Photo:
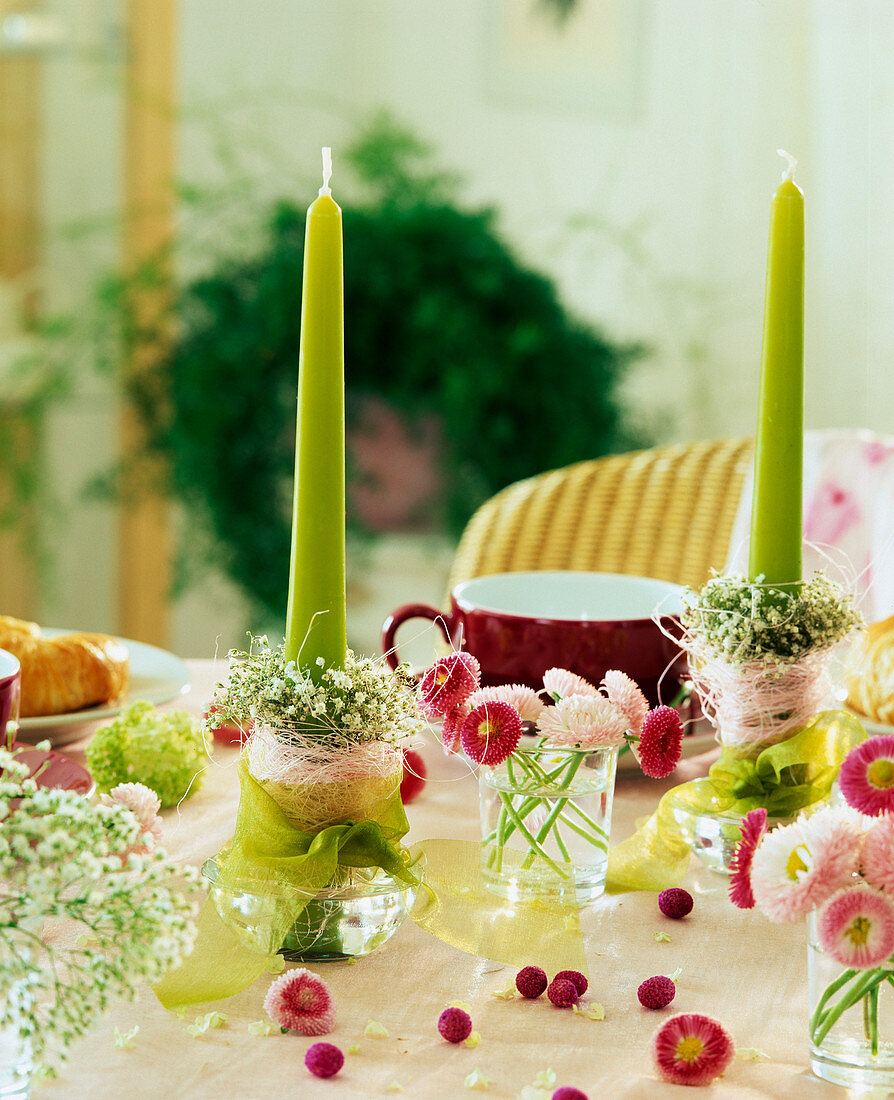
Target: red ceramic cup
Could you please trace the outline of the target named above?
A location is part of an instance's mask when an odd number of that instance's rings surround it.
[[[15,741],[15,737],[18,727],[20,696],[20,663],[14,655],[4,650],[0,650],[0,737],[3,745],[8,745]]]
[[[639,684],[652,705],[674,700],[686,671],[679,645],[663,632],[677,633],[682,588],[664,581],[634,576],[595,573],[547,571],[483,576],[457,585],[451,594],[451,610],[443,611],[416,603],[400,607],[383,623],[382,650],[392,669],[400,663],[395,636],[402,623],[414,618],[428,619],[437,624],[450,646],[472,653],[480,663],[483,685],[522,683],[540,691],[544,672],[551,667],[564,667],[598,685],[608,669],[621,669]]]

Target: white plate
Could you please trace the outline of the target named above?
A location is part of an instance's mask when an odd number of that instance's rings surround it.
[[[114,703],[63,714],[22,718],[19,725],[18,739],[33,743],[47,739],[54,745],[64,744],[83,736],[85,726],[113,716],[136,700],[145,700],[156,705],[170,701],[188,690],[190,681],[189,672],[183,661],[168,651],[146,644],[121,638],[119,641],[128,648],[130,659],[130,675],[126,694]],[[74,631],[46,628],[41,632],[48,638]]]

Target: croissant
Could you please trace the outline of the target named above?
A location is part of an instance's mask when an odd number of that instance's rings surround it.
[[[109,635],[97,633],[75,633],[48,638],[43,636],[37,624],[0,615],[0,647],[14,654],[21,663],[21,692],[20,713],[22,717],[44,716],[75,711],[114,700],[125,691],[129,677],[129,655],[126,646]]]

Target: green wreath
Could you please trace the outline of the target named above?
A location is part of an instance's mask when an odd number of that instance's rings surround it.
[[[550,280],[522,266],[496,234],[492,211],[461,211],[449,199],[445,177],[424,172],[424,147],[390,124],[380,122],[350,150],[350,164],[368,190],[361,202],[344,201],[346,380],[349,430],[359,397],[372,394],[389,402],[411,426],[436,415],[444,436],[445,493],[431,505],[449,531],[459,531],[477,505],[507,484],[532,474],[638,444],[624,425],[615,394],[619,375],[640,349],[616,346],[566,313]],[[183,286],[172,305],[175,339],[156,368],[133,390],[149,426],[150,447],[166,457],[172,493],[187,506],[191,531],[208,535],[203,549],[259,608],[277,617],[285,606],[288,572],[299,327],[305,209],[282,201],[269,214],[265,244],[254,259],[224,259],[215,270]]]

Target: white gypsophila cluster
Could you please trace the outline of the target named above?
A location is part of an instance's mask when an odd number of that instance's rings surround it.
[[[785,662],[799,659],[811,653],[835,646],[862,624],[862,617],[853,605],[853,599],[820,572],[790,591],[763,583],[763,577],[751,582],[741,575],[714,576],[698,592],[688,588],[683,595],[683,625],[701,652],[738,664],[756,661]]]
[[[253,638],[250,653],[232,652],[228,682],[217,686],[208,722],[211,729],[230,721],[245,728],[251,722],[272,727],[281,737],[331,750],[347,749],[376,740],[399,747],[418,734],[423,725],[415,704],[414,683],[403,671],[393,672],[380,660],[356,656],[348,649],[344,667],[323,667],[316,680],[307,669],[298,667],[294,661],[286,661],[282,649],[270,649],[266,638]]]
[[[0,950],[0,1026],[16,1026],[38,1065],[51,1049],[64,1058],[66,1049],[91,1026],[114,998],[132,997],[140,984],[156,981],[191,950],[195,936],[197,871],[174,864],[160,848],[148,855],[130,851],[147,840],[134,814],[123,806],[95,804],[75,792],[40,788],[10,750],[0,749]],[[47,920],[70,925],[46,943],[41,933]],[[58,946],[57,938],[74,946]]]

